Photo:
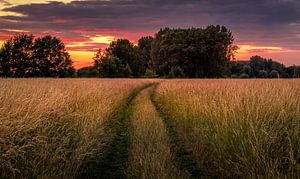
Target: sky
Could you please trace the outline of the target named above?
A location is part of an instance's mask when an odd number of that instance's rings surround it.
[[[92,59],[97,49],[107,47],[111,41],[120,38],[126,38],[136,44],[139,38],[143,36],[152,36],[162,28],[166,27],[175,28],[204,27],[217,24],[224,25],[230,29],[234,35],[235,40],[234,43],[240,47],[236,55],[236,60],[247,60],[254,55],[258,55],[278,61],[286,65],[300,65],[300,0],[75,0],[0,0],[0,44],[14,35],[20,33],[31,33],[37,36],[50,35],[58,37],[65,43],[67,49],[70,54],[76,68],[91,65]]]

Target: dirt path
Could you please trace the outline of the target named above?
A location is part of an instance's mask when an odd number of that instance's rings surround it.
[[[155,93],[158,83],[150,83],[137,90],[130,95],[118,113],[116,119],[111,119],[111,123],[108,127],[113,131],[115,131],[113,136],[107,145],[105,152],[100,156],[87,162],[84,167],[82,172],[76,178],[189,178],[202,177],[201,172],[196,166],[196,164],[179,139],[175,128],[172,122],[160,109],[159,105],[155,100]]]
[[[190,175],[184,172],[177,169],[173,162],[174,161],[174,157],[170,147],[170,141],[163,121],[160,117],[158,112],[156,111],[155,107],[151,101],[150,96],[153,87],[149,87],[141,92],[134,101],[133,106],[133,111],[131,119],[132,123],[132,133],[130,151],[130,155],[128,163],[127,176],[129,178],[186,178]]]
[[[78,174],[76,174],[75,178],[126,178],[125,172],[127,165],[129,150],[130,140],[130,136],[131,124],[130,117],[132,113],[132,104],[134,100],[139,94],[140,92],[149,87],[154,85],[154,83],[150,83],[140,88],[135,90],[127,99],[121,108],[113,114],[107,126],[108,133],[114,133],[109,142],[105,143],[106,147],[107,146],[105,151],[95,158],[89,158],[88,161],[84,161],[84,163]]]
[[[154,105],[155,106],[155,110],[158,112],[160,117],[164,122],[171,145],[171,150],[174,154],[175,155],[174,160],[175,165],[182,171],[185,171],[189,173],[191,178],[197,178],[206,177],[198,166],[196,161],[194,159],[191,154],[192,152],[188,150],[187,149],[183,142],[180,140],[180,136],[178,135],[176,127],[172,119],[163,112],[159,103],[157,102],[156,97],[156,90],[158,86],[158,83],[156,86],[155,84],[151,93],[150,98],[153,106]]]

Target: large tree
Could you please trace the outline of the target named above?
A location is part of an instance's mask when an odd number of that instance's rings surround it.
[[[139,58],[140,58],[142,63],[141,70],[142,73],[146,73],[146,69],[150,70],[150,67],[151,69],[153,65],[151,63],[151,45],[153,41],[153,37],[149,36],[145,37],[143,37],[138,40],[138,42]]]
[[[23,35],[18,35],[5,42],[2,47],[0,51],[0,74],[5,77],[27,77],[32,76],[33,66],[32,64],[34,63],[32,59],[33,45],[33,41],[34,37],[32,35],[28,35],[22,34]]]
[[[125,39],[119,39],[117,40],[112,42],[110,45],[106,50],[106,55],[112,57],[116,57],[119,59],[120,59],[122,66],[125,67],[128,65],[132,71],[134,77],[138,77],[141,75],[143,75],[143,68],[140,68],[144,65],[140,57],[139,59],[139,49],[132,44],[129,40]]]
[[[17,35],[11,39],[5,42],[0,51],[0,75],[7,77],[66,77],[74,75],[74,70],[70,56],[66,50],[64,45],[62,41],[54,37],[49,36],[45,36],[41,38],[34,39],[33,35],[20,34],[22,35]]]
[[[151,51],[151,57],[152,63],[156,71],[162,76],[166,76],[170,73],[171,69],[181,68],[188,77],[220,77],[226,74],[227,66],[236,48],[233,44],[233,35],[226,27],[217,25],[218,26],[208,26],[207,28],[175,29],[168,29],[170,28],[161,29],[156,35],[153,41]]]
[[[249,64],[251,68],[251,76],[254,77],[269,77],[273,75],[269,74],[274,70],[281,74],[285,73],[285,71],[286,67],[284,65],[272,60],[273,59],[267,59],[260,56],[254,56],[250,58],[250,62]],[[262,75],[262,73],[267,73],[267,75]]]
[[[34,50],[33,57],[36,62],[39,69],[40,75],[40,76],[57,77],[65,77],[70,75],[70,73],[73,73],[74,69],[72,65],[72,61],[70,58],[70,56],[66,50],[65,47],[64,43],[59,39],[55,37],[47,36],[43,36],[45,37],[35,39]]]

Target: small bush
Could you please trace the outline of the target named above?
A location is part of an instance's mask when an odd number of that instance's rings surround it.
[[[184,78],[185,76],[184,70],[179,67],[175,67],[174,69],[173,67],[169,73],[168,78]]]
[[[232,78],[238,78],[240,77],[236,74],[232,74],[231,77]]]
[[[242,73],[240,76],[240,78],[249,78],[249,75],[245,73]]]
[[[141,77],[144,78],[157,78],[158,76],[154,70],[148,69],[147,69],[144,76]]]

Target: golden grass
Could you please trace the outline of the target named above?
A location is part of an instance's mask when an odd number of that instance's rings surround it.
[[[45,177],[72,176],[79,169],[84,158],[93,156],[102,147],[110,134],[104,131],[105,124],[113,111],[120,106],[133,90],[149,82],[149,80],[134,80],[118,79],[114,80],[102,79],[0,79],[0,159],[1,177]]]
[[[196,160],[205,175],[221,177],[300,177],[300,80],[166,80],[161,82],[157,91],[157,100],[162,106],[162,110],[173,120],[179,136],[186,148]],[[113,134],[106,127],[113,113],[117,111],[134,90],[155,81],[151,80],[107,79],[0,79],[0,178],[25,177],[50,178],[69,178],[76,177],[76,173],[82,169],[85,159],[96,158],[106,149],[107,142],[111,140]],[[132,107],[132,134],[127,173],[128,178],[167,178],[188,177],[185,173],[180,172],[174,167],[173,154],[170,149],[170,143],[163,120],[159,116],[150,99],[150,90],[149,88],[137,96]]]
[[[162,83],[158,90],[158,100],[163,106],[163,111],[171,117],[174,121],[180,137],[196,159],[200,167],[204,170],[205,174],[216,176],[230,177],[234,176],[245,177],[299,177],[300,169],[300,80],[169,80]]]
[[[151,88],[148,88],[141,93],[137,97],[134,102],[132,119],[133,127],[130,151],[129,163],[128,165],[127,174],[128,178],[172,178],[187,177],[187,175],[182,173],[176,169],[173,163],[173,155],[170,149],[170,144],[163,121],[159,116],[157,112],[150,99]]]

